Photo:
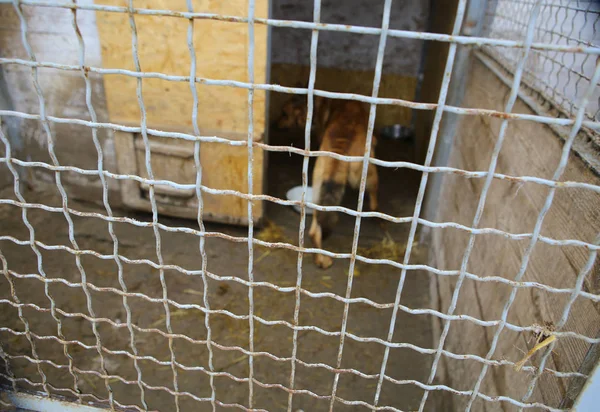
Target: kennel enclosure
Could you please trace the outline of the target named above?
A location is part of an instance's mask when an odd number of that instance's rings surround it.
[[[0,344],[3,409],[61,398],[72,406],[135,410],[239,410],[570,410],[598,361],[600,206],[599,130],[600,8],[594,1],[541,0],[433,1],[426,7],[419,2],[385,0],[372,9],[379,22],[370,26],[348,12],[333,13],[342,3],[316,0],[309,7],[290,1],[18,1],[0,2],[2,83],[0,183],[0,259],[2,266]],[[414,192],[395,210],[391,201],[379,212],[366,212],[363,207],[368,159],[318,151],[309,140],[314,96],[360,100],[370,107],[367,147],[382,124],[414,125],[415,140],[409,157],[398,159],[386,153],[372,160],[381,170],[407,172],[389,181],[384,190],[400,192],[415,175]],[[270,170],[266,155],[296,157],[296,176],[307,188],[311,160],[320,155],[363,164],[363,180],[354,206],[326,206],[300,201],[301,214],[284,216],[290,227],[261,229],[268,210],[295,204],[267,191]],[[292,95],[307,95],[308,122],[301,146],[271,141],[269,126],[282,102]],[[349,242],[342,250],[315,250],[306,238],[306,206],[343,215]],[[336,35],[370,39],[369,47],[358,46],[354,63],[341,59],[352,54],[352,41],[334,53]],[[335,257],[336,271],[322,273],[308,259],[316,252]],[[394,253],[381,257],[368,248],[378,239]],[[399,59],[396,41],[422,56]],[[412,4],[411,24],[397,16]],[[307,87],[292,84],[306,76]],[[298,40],[298,56],[289,51]],[[240,229],[215,222],[242,224]]]

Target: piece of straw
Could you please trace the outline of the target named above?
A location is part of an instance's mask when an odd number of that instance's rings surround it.
[[[556,340],[556,335],[550,335],[545,339],[537,344],[528,352],[524,358],[515,364],[514,368],[516,371],[520,371],[526,362],[532,357],[534,353],[547,346]]]

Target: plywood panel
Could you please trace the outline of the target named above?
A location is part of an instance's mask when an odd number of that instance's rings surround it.
[[[248,25],[243,23],[206,20],[194,20],[194,43],[197,59],[196,76],[205,78],[247,81]],[[177,17],[135,15],[138,39],[138,52],[142,71],[184,76],[190,75],[190,57],[187,42],[188,20]],[[143,94],[149,125],[178,130],[192,130],[192,96],[188,82],[175,82],[158,79],[144,79],[143,84]],[[198,84],[197,88],[199,95],[199,125],[201,129],[220,130],[235,133],[244,133],[247,129],[247,90],[238,88],[209,86]],[[102,45],[103,67],[135,70],[132,55],[131,31],[128,14],[103,12],[97,14],[97,23]],[[111,121],[123,124],[140,124],[140,111],[136,94],[136,79],[125,75],[109,75],[104,78]],[[247,2],[240,0],[230,1],[197,0],[193,2],[195,12],[217,13],[242,16],[247,15]],[[267,28],[258,24],[255,28],[255,82],[265,82],[267,58]],[[187,7],[184,0],[139,0],[134,2],[135,7],[141,8],[184,11]],[[256,137],[260,138],[264,129],[265,107],[265,92],[256,91],[254,107]],[[268,0],[256,0],[256,16],[267,17]],[[124,6],[126,2],[117,0],[109,0],[105,4]]]
[[[194,23],[194,45],[197,61],[196,77],[248,82],[248,24],[242,23],[196,19]],[[142,72],[155,72],[178,76],[189,76],[191,59],[187,41],[189,21],[180,17],[148,16],[135,14],[138,40],[138,53]],[[248,90],[234,87],[214,86],[199,83],[195,86],[198,93],[198,125],[202,134],[238,140],[247,138],[248,122]],[[188,80],[177,82],[153,78],[143,80],[143,98],[149,127],[162,130],[195,133],[192,121],[193,98]],[[247,149],[216,143],[201,143],[200,154],[203,170],[203,184],[210,188],[234,190],[247,194]],[[98,13],[97,22],[101,40],[103,67],[134,70],[129,15],[121,13]],[[151,137],[154,147],[152,151],[152,167],[156,179],[165,179],[181,183],[193,184],[196,180],[192,143]],[[136,93],[137,79],[124,75],[105,75],[104,79],[110,122],[138,126],[141,120],[141,113]],[[204,193],[204,215],[205,219],[234,223],[247,223],[247,200],[231,195],[213,195]],[[195,192],[184,193],[157,186],[156,191],[159,212],[182,217],[196,218],[197,204]],[[143,150],[136,150],[134,139],[131,134],[117,133],[116,140],[119,165],[122,173],[147,176]],[[242,0],[228,1],[194,0],[194,11],[239,16],[247,16],[247,2]],[[267,70],[267,30],[265,26],[256,25],[255,30],[254,70],[256,83],[265,83]],[[150,210],[147,189],[132,181],[122,183],[122,194],[125,203],[134,208]],[[256,91],[254,95],[254,140],[262,140],[265,127],[265,92]],[[139,0],[134,2],[134,7],[147,9],[187,11],[186,2],[182,0]],[[263,193],[263,153],[257,149],[254,156],[254,193]],[[256,0],[256,17],[267,17],[268,0]],[[255,202],[254,219],[262,217],[262,202]],[[111,0],[104,3],[121,6],[126,5],[124,1]],[[168,146],[165,154],[156,149],[156,143]],[[181,152],[187,151],[188,155],[180,156]]]
[[[516,176],[528,175],[549,178],[557,166],[563,145],[559,138],[546,126],[528,121],[511,121],[498,162],[498,172]],[[522,185],[507,181],[495,180],[491,186],[480,227],[495,227],[511,233],[531,233],[549,189],[533,183]],[[589,190],[559,188],[542,228],[542,234],[555,239],[577,239],[592,243],[600,229],[600,194]],[[585,248],[552,246],[537,242],[523,280],[535,282],[559,288],[571,288],[589,256]],[[449,166],[469,170],[487,170],[492,150],[497,138],[501,120],[474,116],[464,116],[459,126]],[[519,241],[509,240],[497,235],[478,235],[467,270],[479,276],[499,276],[513,280],[518,271],[529,240]],[[507,321],[522,326],[557,324],[569,295],[552,293],[530,288],[519,290]],[[447,175],[444,179],[442,192],[438,204],[438,221],[456,221],[470,226],[484,180]],[[456,314],[467,314],[483,320],[500,319],[502,309],[511,291],[509,287],[495,283],[483,283],[467,280],[461,290]],[[464,106],[501,110],[509,90],[479,62],[474,60],[464,102]],[[495,329],[477,326],[468,321],[456,322],[451,326],[445,348],[453,352],[486,355]],[[466,246],[467,233],[453,229],[434,229],[432,249],[434,266],[445,269],[458,269]],[[490,396],[504,395],[521,400],[531,377],[527,372],[516,372],[508,367],[491,367],[480,390]],[[600,323],[600,307],[588,299],[577,298],[565,329],[591,337],[597,336]],[[576,339],[561,339],[546,367],[567,372],[577,371],[590,345]],[[493,358],[517,361],[536,343],[532,334],[504,330]],[[481,370],[481,363],[444,359],[445,375],[452,387],[461,390],[471,390]],[[569,382],[546,373],[542,376],[532,399],[557,408]],[[562,179],[600,185],[600,178],[589,170],[578,157],[572,154]],[[454,290],[455,279],[436,277],[440,311],[447,311]],[[598,294],[600,269],[598,261],[584,284],[584,290]],[[478,400],[474,410],[504,410],[503,405]],[[532,113],[521,101],[517,101],[515,112]],[[453,397],[456,409],[464,407],[465,398]],[[541,357],[537,353],[527,365],[537,366]]]
[[[200,148],[200,159],[203,169],[202,185],[211,189],[230,190],[248,194],[247,151],[246,147],[234,147],[218,143],[201,143]],[[180,184],[194,185],[196,181],[196,172],[194,160],[194,146],[192,142],[150,137],[151,159],[152,170],[155,180],[167,180]],[[202,196],[204,204],[203,217],[208,220],[237,224],[247,224],[247,200],[235,195],[219,195],[203,192]],[[157,185],[155,189],[156,202],[159,213],[193,219],[197,219],[198,207],[195,189],[176,189],[171,186]],[[122,132],[115,132],[115,140],[120,173],[140,176],[144,178],[148,178],[143,140],[141,136]],[[136,209],[151,211],[148,187],[133,180],[122,180],[121,195],[125,204]],[[262,166],[264,162],[263,150],[255,147],[253,162],[253,193],[263,193],[262,173]],[[263,215],[263,202],[254,201],[253,217],[258,223]]]

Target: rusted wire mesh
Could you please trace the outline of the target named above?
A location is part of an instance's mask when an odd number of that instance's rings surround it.
[[[529,400],[542,371],[561,378],[586,377],[577,372],[545,369],[546,354],[539,368],[525,366],[521,370],[533,374],[526,396],[521,399],[483,394],[479,389],[490,367],[514,366],[516,362],[494,357],[496,343],[503,330],[545,332],[541,326],[525,326],[508,323],[506,315],[519,289],[536,289],[570,296],[553,336],[557,339],[572,338],[591,344],[600,343],[600,338],[563,330],[576,297],[600,303],[600,295],[581,290],[583,281],[590,272],[600,248],[600,237],[593,243],[578,239],[556,239],[541,235],[541,227],[556,191],[578,188],[600,193],[600,186],[578,181],[560,182],[574,139],[583,127],[594,132],[600,129],[596,106],[600,66],[595,65],[600,49],[596,32],[600,15],[595,2],[501,0],[488,19],[488,37],[470,37],[460,35],[468,1],[460,0],[451,36],[389,29],[392,0],[385,1],[381,28],[320,24],[320,0],[314,2],[313,23],[254,18],[254,0],[249,0],[247,17],[206,14],[194,9],[190,0],[186,11],[135,9],[133,0],[121,7],[72,2],[15,0],[13,5],[19,17],[27,59],[2,57],[0,64],[29,67],[39,102],[40,113],[0,110],[0,119],[16,118],[40,121],[46,135],[51,163],[35,162],[14,157],[10,142],[3,132],[0,136],[6,153],[0,160],[13,175],[15,199],[0,199],[0,204],[19,207],[30,238],[20,239],[0,233],[0,240],[30,247],[37,258],[37,273],[18,273],[10,269],[7,258],[0,252],[3,276],[11,290],[11,299],[0,299],[0,305],[16,308],[23,329],[17,330],[0,325],[2,333],[26,337],[31,349],[29,354],[16,354],[0,346],[6,372],[1,374],[15,392],[23,381],[49,395],[67,393],[81,401],[92,400],[113,407],[148,411],[147,394],[151,391],[167,392],[179,407],[178,398],[191,398],[202,408],[232,407],[253,411],[255,387],[288,393],[288,411],[292,408],[294,396],[300,394],[329,401],[329,410],[340,404],[371,409],[401,411],[402,405],[381,405],[380,398],[382,384],[413,385],[424,390],[419,410],[426,410],[429,393],[434,390],[469,398],[469,409],[476,398],[491,403],[507,403],[520,408],[561,409]],[[81,49],[78,66],[37,60],[28,40],[28,22],[22,10],[24,5],[104,11],[127,14],[131,28],[135,71],[85,66],[85,45],[74,17],[73,30]],[[355,210],[286,200],[252,192],[254,149],[303,155],[302,181],[305,192],[308,184],[308,164],[310,157],[325,156],[363,164],[358,205]],[[450,43],[438,103],[430,104],[378,97],[387,37],[405,37]],[[318,35],[322,29],[380,37],[371,96],[328,92],[315,89]],[[248,201],[248,234],[242,238],[205,230],[201,206],[205,193],[302,206],[298,245],[257,239],[254,234],[253,203]],[[312,30],[309,86],[304,90],[254,82],[254,25],[262,25]],[[445,103],[458,45],[478,45],[512,72],[511,94],[503,111],[449,106]],[[550,180],[535,176],[510,176],[495,172],[496,164],[509,121],[525,120],[566,127],[570,130],[558,167]],[[504,120],[488,171],[472,171],[431,165],[443,112],[469,116],[493,116]],[[310,149],[310,126],[314,96],[360,100],[371,105],[365,157],[350,157]],[[398,105],[435,113],[427,157],[424,164],[369,159],[377,105]],[[248,78],[246,82],[200,78],[196,74],[196,58],[193,40],[194,23],[209,19],[249,25]],[[142,71],[137,53],[136,15],[168,16],[187,20],[190,61],[189,77]],[[253,142],[253,102],[255,89],[308,96],[308,117],[304,149]],[[488,189],[495,178],[539,184],[550,189],[532,232],[510,233],[498,229],[479,227]],[[198,99],[195,83],[246,89],[248,94],[248,140],[235,141],[216,136],[203,136],[197,125]],[[420,216],[430,173],[458,174],[485,182],[472,225],[429,221]],[[413,216],[395,216],[362,210],[369,161],[381,167],[414,169],[422,173]],[[189,83],[193,109],[194,134],[176,133],[147,127],[141,80],[150,78]],[[126,75],[136,79],[142,124],[134,127],[98,121],[92,103],[89,73]],[[207,279],[228,280],[248,288],[248,314],[238,314],[222,309],[212,309],[206,293],[199,304],[186,304],[170,299],[165,278],[166,269],[201,278],[206,292]],[[590,256],[572,288],[561,289],[540,283],[521,281],[536,242],[581,248]],[[201,141],[248,148],[248,193],[211,188],[203,184],[199,148]],[[466,270],[475,238],[480,233],[529,242],[519,273],[512,281],[500,276],[481,277]],[[470,239],[459,270],[442,270],[425,264],[410,264],[413,244],[419,225],[435,228],[456,228],[469,234]],[[91,120],[50,116],[46,112],[46,101],[37,77],[40,67],[79,72],[86,84],[86,104]],[[191,186],[153,178],[149,135],[195,142],[196,183]],[[323,211],[336,211],[356,217],[351,252],[335,253],[305,246],[306,205]],[[98,133],[102,129],[140,133],[145,143],[147,178],[113,173],[105,170]],[[363,217],[376,217],[394,223],[410,223],[407,246],[401,261],[362,256],[358,247],[361,222]],[[452,304],[446,314],[432,309],[410,308],[402,304],[406,274],[414,269],[458,279]],[[464,279],[508,285],[514,289],[499,320],[486,320],[454,313],[460,288]],[[80,125],[90,128],[99,159],[96,171],[60,165],[54,149],[51,123]],[[303,255],[319,253],[350,261],[345,295],[313,292],[303,287]],[[199,203],[198,229],[170,226],[159,222],[154,187],[159,184],[179,189],[194,189]],[[400,268],[395,302],[380,303],[363,297],[351,297],[356,262]],[[296,285],[285,287],[253,280],[254,246],[288,249],[298,253]],[[114,213],[108,196],[107,179],[131,179],[149,185],[152,220],[147,222]],[[248,280],[207,271],[206,238],[218,238],[248,245]],[[452,353],[443,347],[452,321],[468,321],[495,331],[488,356]],[[439,317],[444,326],[437,348],[426,348],[393,339],[398,313]],[[102,183],[105,214],[73,209],[60,177],[65,172],[98,177]],[[44,168],[55,173],[55,183],[61,195],[62,207],[26,202],[17,168]],[[194,271],[164,262],[161,250],[163,232],[184,233],[197,237],[203,269]],[[398,380],[385,374],[391,348],[404,348],[433,357],[428,381]],[[350,305],[359,303],[392,311],[387,338],[354,335],[347,330]],[[302,296],[340,301],[344,306],[342,322],[335,331],[299,323]],[[441,357],[479,362],[483,368],[472,390],[462,391],[443,384],[433,384]],[[339,338],[338,356],[329,363],[309,363],[298,357],[298,334],[304,330]],[[385,348],[378,374],[368,374],[356,368],[342,368],[342,354],[347,340],[375,343]],[[154,240],[153,256],[133,260],[123,254],[114,226],[118,222],[153,229]],[[70,246],[41,243],[27,215],[37,209],[63,215],[69,229]],[[266,319],[254,312],[254,290],[267,287],[295,300],[293,322]],[[74,217],[106,221],[114,252],[107,254],[79,247],[72,222]],[[254,350],[254,329],[257,324],[288,327],[293,336],[291,356],[285,357]],[[123,274],[123,264],[145,265],[159,270],[163,297],[157,298],[128,290]],[[211,337],[211,318],[215,314],[249,322],[248,348],[224,345]],[[87,255],[116,262],[120,288],[98,286],[88,282],[81,258]],[[132,321],[129,302],[132,297],[163,305],[166,330],[143,328]],[[44,251],[61,250],[74,255],[81,282],[47,276],[44,267]],[[334,374],[331,393],[319,393],[295,388],[296,365],[327,370]],[[203,312],[207,339],[198,341],[171,329],[172,309]],[[526,87],[560,109],[561,116],[512,113],[519,91]],[[57,306],[47,287],[55,282],[84,292],[88,313],[69,313]],[[339,397],[337,390],[341,374],[377,383],[372,403]],[[96,316],[91,293],[99,291],[121,296],[126,315],[125,322]],[[253,363],[257,356],[292,365],[288,382],[262,382],[255,377]],[[213,349],[235,351],[248,358],[248,376],[238,376],[214,369]],[[207,366],[180,364],[172,341],[179,339],[207,347],[209,354]],[[223,378],[248,384],[247,404],[229,404],[221,401],[213,380]],[[168,340],[168,360],[138,354],[135,336],[142,331]],[[95,345],[66,339],[62,329],[63,318],[82,318],[92,326]],[[178,373],[196,370],[209,376],[210,396],[202,397],[179,387]],[[47,304],[43,307],[14,292],[14,279],[35,279],[45,284]],[[98,328],[104,324],[129,331],[129,349],[115,351],[105,346]],[[108,373],[104,358],[109,354],[124,355],[134,362],[137,378],[132,380]],[[40,335],[30,330],[27,312],[50,313],[56,324],[56,335]],[[169,368],[172,379],[159,386],[149,384],[138,363],[145,361]],[[78,347],[96,351],[100,360],[99,370],[82,370],[75,364],[72,352]],[[137,405],[122,404],[110,387],[116,381],[139,388],[140,399]],[[73,378],[71,388],[57,388],[47,382],[42,365],[64,371]],[[108,398],[82,392],[79,382],[90,374],[103,380]],[[51,340],[63,346],[64,362],[59,364],[40,355],[38,348]],[[23,360],[35,366],[38,377],[13,375],[10,363]]]
[[[591,76],[596,64],[596,56],[591,54],[554,51],[533,50],[524,70],[522,81],[524,88],[537,97],[559,107],[562,117],[574,117],[577,111],[579,103],[586,90],[592,87]],[[568,46],[573,50],[582,47],[592,46],[598,42],[600,18],[600,5],[594,1],[563,1],[557,0],[543,2],[534,29],[534,42],[557,44]],[[535,1],[507,0],[499,0],[495,10],[490,10],[486,20],[487,29],[490,37],[515,40],[524,38],[527,27],[527,19],[535,5]],[[504,66],[514,71],[519,61],[519,53],[516,49],[485,47],[485,51],[496,58]],[[597,90],[592,93],[589,106],[585,110],[586,119],[598,119],[600,107],[600,94]]]

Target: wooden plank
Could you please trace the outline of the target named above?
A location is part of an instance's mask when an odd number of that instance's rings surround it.
[[[547,126],[528,121],[512,121],[507,131],[506,139],[499,157],[497,172],[518,176],[526,175],[550,178],[558,163],[563,143]],[[520,185],[507,181],[495,180],[490,189],[480,227],[492,227],[513,233],[531,232],[548,192],[547,187],[531,183]],[[557,239],[578,239],[591,243],[600,229],[600,194],[588,190],[559,188],[556,193],[552,207],[545,219],[541,234]],[[573,288],[576,277],[588,258],[588,252],[585,248],[552,246],[537,242],[523,280],[537,282],[559,288]],[[474,116],[463,116],[459,126],[449,166],[469,170],[487,170],[492,150],[497,138],[501,120]],[[498,276],[513,280],[518,271],[529,240],[515,241],[495,235],[478,235],[467,270],[479,276]],[[538,289],[520,289],[508,316],[508,322],[522,326],[557,324],[569,295],[546,292]],[[439,203],[439,221],[452,221],[471,225],[484,179],[468,179],[462,176],[446,175]],[[466,280],[461,290],[456,314],[467,314],[485,320],[498,320],[511,289],[504,285]],[[463,106],[501,110],[509,90],[479,62],[474,60]],[[453,321],[444,349],[457,353],[469,353],[483,356],[487,353],[495,328],[484,328],[467,321]],[[436,268],[458,270],[469,235],[456,229],[434,229],[431,249]],[[508,367],[491,367],[481,388],[482,392],[491,396],[504,395],[520,400],[532,376],[526,372],[516,372]],[[573,306],[565,329],[592,337],[597,336],[600,323],[600,307],[587,299],[578,298]],[[580,340],[568,338],[560,340],[546,367],[563,371],[577,371],[590,345]],[[504,329],[493,359],[505,359],[517,362],[536,343],[532,334],[512,332]],[[456,389],[471,390],[481,370],[481,363],[445,359],[444,366],[450,385]],[[569,381],[544,373],[531,400],[558,407]],[[562,179],[600,185],[600,179],[589,170],[578,157],[572,155]],[[441,311],[446,312],[454,291],[455,279],[436,277]],[[597,262],[584,285],[584,290],[598,294],[600,269]],[[504,410],[502,405],[477,400],[473,410]],[[517,101],[514,112],[533,114],[523,102]],[[465,398],[453,397],[455,409],[464,408]],[[541,354],[536,354],[527,365],[538,365]]]
[[[200,159],[203,169],[203,179],[202,184],[210,188],[224,190],[233,190],[247,194],[247,151],[245,147],[233,147],[218,143],[202,143],[200,147]],[[186,151],[192,155],[185,157],[168,155],[161,151],[152,150],[151,163],[155,180],[169,180],[181,184],[196,184],[196,172],[193,155],[193,142],[174,140],[151,137],[151,148],[155,149],[158,142],[164,144],[166,140],[171,140],[168,144],[177,146],[180,152]],[[203,217],[207,220],[236,224],[247,224],[247,201],[239,196],[231,195],[216,195],[203,192],[204,210]],[[174,188],[161,186],[155,188],[158,212],[162,214],[193,219],[197,218],[198,204],[195,191],[168,192]],[[130,133],[115,132],[115,141],[118,164],[120,173],[148,177],[145,165],[145,153],[137,147],[136,141],[142,137]],[[124,203],[128,206],[140,210],[151,211],[147,188],[141,187],[137,181],[129,180],[121,180],[121,195]],[[263,149],[255,148],[253,168],[254,193],[262,193],[262,167],[264,160]],[[259,224],[263,214],[263,201],[254,201],[253,218]]]
[[[197,59],[196,75],[200,77],[241,81],[248,81],[247,68],[248,24],[220,21],[196,20],[194,26],[194,43]],[[143,72],[158,72],[171,75],[190,76],[190,57],[187,45],[188,20],[174,17],[135,15],[138,39],[138,54]],[[144,79],[143,84],[143,95],[149,126],[192,131],[192,97],[188,82],[174,82],[158,79]],[[199,83],[196,87],[199,95],[199,125],[201,129],[225,131],[229,133],[246,133],[248,124],[247,90],[240,88],[208,86]],[[119,13],[97,12],[97,23],[102,45],[102,58],[104,67],[135,70],[132,56],[131,31],[127,14]],[[114,123],[139,125],[141,116],[136,93],[136,79],[130,76],[118,75],[107,75],[104,80],[110,117]],[[247,14],[247,2],[240,0],[221,2],[205,0],[194,0],[194,9],[198,12],[219,13],[243,16]],[[255,28],[255,82],[266,82],[267,54],[267,27],[258,24]],[[255,136],[260,139],[265,127],[265,91],[256,91],[254,105]],[[135,7],[171,10],[186,10],[185,0],[140,0],[135,2]],[[256,16],[267,17],[268,0],[256,0]],[[105,4],[122,6],[122,0],[108,0]]]
[[[196,76],[204,78],[247,81],[248,24],[206,20],[195,20],[194,25],[194,44],[197,60]],[[158,72],[169,75],[190,76],[190,58],[187,42],[188,19],[173,17],[135,15],[138,39],[138,54],[143,72]],[[248,127],[248,90],[237,88],[196,84],[199,102],[198,124],[203,135],[223,137],[236,140],[246,140]],[[192,115],[193,98],[188,82],[175,82],[158,79],[143,79],[143,96],[149,128],[193,134]],[[211,188],[235,190],[247,194],[247,148],[215,143],[201,143],[200,154],[203,170],[203,184]],[[194,184],[197,179],[193,156],[193,142],[150,137],[152,147],[152,167],[156,179],[165,179],[181,183]],[[132,55],[131,32],[128,14],[100,12],[96,16],[102,47],[103,67],[134,70]],[[137,82],[135,78],[122,75],[105,75],[104,80],[110,121],[118,124],[140,125],[141,114],[136,92]],[[208,220],[247,224],[247,201],[234,195],[212,195],[204,192],[204,217]],[[155,187],[159,213],[195,219],[197,214],[196,196],[166,187]],[[143,151],[135,149],[134,138],[131,134],[116,133],[116,141],[119,170],[123,173],[147,177]],[[221,2],[205,0],[194,0],[194,11],[242,16],[247,16],[247,2],[240,0]],[[267,63],[267,27],[258,25],[255,29],[255,83],[266,83]],[[122,194],[125,204],[137,209],[150,210],[147,189],[132,181],[122,182]],[[266,92],[254,91],[254,141],[262,140],[265,129]],[[182,11],[187,10],[185,0],[139,0],[134,7]],[[255,149],[253,169],[255,194],[263,194],[263,150]],[[268,17],[268,0],[256,0],[256,17]],[[255,202],[254,218],[259,220],[264,212],[262,202]],[[123,5],[121,1],[111,0],[104,4]],[[191,157],[181,157],[181,151],[191,153]],[[168,148],[164,150],[155,147],[158,142]]]

